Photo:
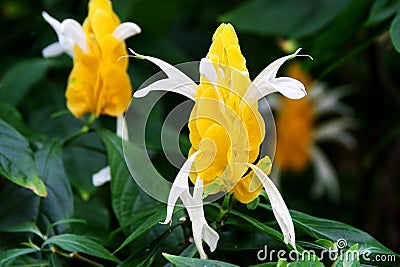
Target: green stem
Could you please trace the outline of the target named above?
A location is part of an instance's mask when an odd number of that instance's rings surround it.
[[[81,255],[77,252],[67,253],[61,251],[56,248],[57,247],[51,246],[53,247],[50,247],[51,252],[72,260],[79,260],[87,263],[94,266],[99,267],[104,265],[89,259]]]
[[[221,206],[219,214],[216,221],[219,223],[220,223],[225,216],[229,211],[230,207],[231,193],[230,195],[229,193],[225,195],[222,206]]]
[[[85,123],[80,130],[67,137],[63,140],[63,143],[64,145],[70,142],[80,136],[84,134],[89,132],[90,130],[90,126],[92,125],[96,118],[96,115],[92,113],[91,113],[89,118],[88,119]]]

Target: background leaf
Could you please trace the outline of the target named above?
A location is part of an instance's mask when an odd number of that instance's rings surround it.
[[[121,261],[117,258],[106,249],[98,243],[83,236],[76,235],[70,234],[63,234],[61,235],[53,236],[44,242],[42,246],[49,245],[56,245],[67,251],[73,252],[77,252],[86,253],[86,254],[105,259],[118,263]]]
[[[10,265],[16,258],[22,255],[24,255],[32,253],[37,252],[37,250],[32,248],[18,248],[16,249],[12,249],[0,252],[0,267],[6,267]]]
[[[205,266],[214,267],[237,267],[239,266],[228,263],[220,261],[213,260],[209,260],[193,258],[188,258],[179,256],[171,255],[163,252],[163,256],[178,267],[201,267]]]
[[[231,11],[223,15],[219,20],[233,23],[239,31],[267,35],[281,35],[293,38],[300,38],[308,36],[323,28],[334,18],[348,5],[350,1],[337,1],[331,0],[315,1],[309,0],[300,2],[296,2],[288,0],[280,1],[266,0],[255,0],[248,1]]]
[[[47,227],[51,224],[71,216],[73,209],[72,191],[63,167],[61,155],[61,144],[57,140],[53,140],[35,153],[35,160],[38,167],[39,173],[48,190],[48,196],[45,198],[40,198],[24,188],[18,187],[10,183],[1,188],[0,201],[2,208],[0,211],[0,230],[8,228],[22,223],[26,221],[31,221],[36,223],[42,233],[46,232]],[[64,227],[60,225],[55,228],[57,233]]]
[[[36,194],[43,197],[47,195],[47,191],[45,186],[39,175],[36,165],[33,158],[33,153],[26,139],[17,131],[5,122],[0,119],[0,174],[7,178],[14,183],[29,189],[33,191]]]
[[[396,50],[396,51],[400,53],[400,10],[397,14],[390,27],[390,34],[392,42]]]
[[[24,61],[20,61],[7,71],[1,79],[0,94],[0,98],[2,102],[5,102],[13,106],[17,106],[22,100],[25,96],[29,89],[39,81],[43,79],[46,74],[48,70],[53,64],[53,60],[47,60],[40,58],[33,58]]]

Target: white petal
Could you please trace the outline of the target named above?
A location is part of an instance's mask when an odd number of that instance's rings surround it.
[[[319,141],[336,141],[342,144],[348,148],[351,149],[355,147],[356,143],[355,139],[345,131],[349,129],[354,129],[356,125],[355,121],[349,118],[339,118],[321,124],[315,129],[314,134],[314,140]]]
[[[204,215],[202,195],[203,195],[203,182],[201,178],[197,177],[194,189],[193,197],[189,195],[189,190],[186,190],[182,193],[181,198],[189,214],[190,219],[192,223],[192,230],[195,243],[200,255],[201,259],[206,259],[207,255],[205,254],[204,249],[202,243],[202,239],[206,242],[210,248],[211,251],[215,251],[219,237],[218,233],[208,225]]]
[[[174,92],[179,93],[191,99],[195,99],[196,91],[197,87],[196,83],[192,80],[185,74],[175,67],[164,61],[153,57],[140,55],[129,49],[136,57],[148,60],[158,66],[169,78],[157,81],[150,85],[135,92],[133,97],[142,97],[146,95],[151,91],[155,90],[170,91]]]
[[[304,85],[299,81],[295,79],[288,77],[279,77],[281,78],[276,78],[272,83],[271,81],[271,85],[274,89],[290,99],[298,99],[302,98],[307,95]]]
[[[136,24],[131,22],[125,22],[117,26],[112,35],[116,38],[121,41],[125,41],[127,39],[132,36],[140,33],[141,31],[140,27]]]
[[[276,78],[276,74],[285,61],[294,57],[299,53],[301,49],[298,49],[295,53],[280,58],[276,60],[267,66],[254,80],[250,86],[244,97],[245,100],[251,104],[256,102],[261,98],[271,93],[275,92],[275,88],[270,85],[270,83],[273,83]]]
[[[61,33],[61,23],[52,17],[47,13],[42,11],[42,15],[45,20],[50,24],[55,31],[57,35],[59,40],[58,43],[54,43],[42,50],[42,53],[43,57],[52,57],[57,56],[65,52],[66,53],[72,57],[73,55],[73,47],[74,43],[73,41],[69,39]]]
[[[62,33],[60,31],[61,29],[61,23],[57,20],[48,14],[47,12],[43,11],[42,13],[42,17],[48,22],[57,34],[58,36]]]
[[[130,139],[129,138],[127,126],[124,115],[119,115],[121,116],[117,116],[116,134],[122,138],[122,139],[126,141]]]
[[[52,43],[42,50],[42,56],[45,58],[53,57],[58,56],[65,52],[63,48],[60,44],[61,43],[55,42],[57,43]]]
[[[170,222],[172,218],[173,210],[177,200],[181,196],[183,192],[189,188],[188,183],[188,175],[190,171],[192,165],[196,157],[200,152],[201,151],[197,151],[188,158],[177,175],[172,185],[172,187],[170,191],[168,199],[167,214],[165,221],[161,224],[166,224]]]
[[[261,169],[256,166],[252,164],[246,164],[253,170],[255,174],[261,182],[269,198],[274,215],[279,225],[284,236],[284,241],[287,245],[289,243],[296,250],[295,241],[295,235],[293,222],[290,215],[289,211],[281,195],[276,187],[270,179]]]
[[[311,150],[311,154],[315,167],[316,175],[317,179],[314,185],[312,190],[312,194],[316,197],[322,196],[324,190],[326,190],[330,198],[335,201],[339,199],[339,183],[337,179],[335,171],[333,167],[330,163],[326,156],[318,147],[314,146]]]
[[[215,88],[218,83],[217,74],[213,64],[208,58],[202,58],[201,60],[199,70],[200,68],[200,74],[206,77],[214,86]]]
[[[98,173],[93,174],[92,178],[92,182],[95,187],[100,186],[107,182],[108,182],[111,180],[110,167],[108,166],[97,172]]]
[[[61,24],[61,34],[65,36],[67,38],[71,40],[78,45],[81,50],[86,53],[90,52],[89,51],[88,44],[86,39],[86,35],[81,25],[76,21],[72,19],[65,19]]]

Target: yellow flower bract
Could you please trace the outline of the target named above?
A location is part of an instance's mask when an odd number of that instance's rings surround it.
[[[102,114],[113,116],[117,116],[123,114],[130,102],[132,91],[130,80],[127,74],[128,61],[127,58],[121,58],[121,56],[127,55],[125,43],[113,36],[113,32],[121,22],[112,9],[111,2],[107,0],[91,0],[89,4],[89,14],[83,25],[89,49],[87,52],[81,50],[79,46],[75,44],[74,51],[74,66],[69,76],[66,94],[67,102],[67,106],[75,117],[80,117],[86,113],[92,113],[98,116]]]
[[[233,193],[238,200],[244,203],[248,203],[258,196],[262,188],[262,183],[252,182],[254,174],[251,170],[246,176],[248,169],[247,163],[253,163],[259,155],[259,148],[265,136],[265,127],[264,122],[258,110],[258,103],[249,104],[244,101],[243,97],[251,82],[246,66],[246,61],[241,53],[237,36],[231,24],[222,24],[216,31],[213,37],[213,41],[208,53],[207,58],[215,71],[217,81],[211,81],[203,74],[196,92],[195,106],[192,111],[189,122],[191,148],[189,155],[197,151],[201,152],[193,164],[190,178],[194,183],[198,175],[203,181],[206,186],[216,182],[219,186],[215,191],[222,191]]]

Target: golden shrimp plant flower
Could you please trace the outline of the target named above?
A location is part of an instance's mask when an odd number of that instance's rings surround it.
[[[66,19],[60,23],[46,12],[42,13],[43,18],[52,26],[58,37],[58,41],[44,48],[42,52],[43,57],[53,57],[65,53],[73,58],[73,68],[69,76],[66,92],[67,107],[75,117],[79,118],[89,112],[96,117],[102,114],[117,117],[117,134],[122,136],[123,115],[129,105],[132,95],[132,89],[130,79],[127,73],[128,63],[125,40],[130,37],[141,32],[140,27],[134,23],[130,22],[121,23],[118,17],[113,11],[111,1],[107,0],[91,0],[88,5],[88,15],[82,26],[74,19]],[[94,184],[99,185],[109,180],[109,168],[104,168],[92,177]],[[124,138],[128,137],[126,132]]]
[[[120,23],[118,16],[113,12],[111,2],[107,0],[91,0],[88,7],[89,13],[82,26],[75,20],[67,19],[60,23],[45,12],[43,12],[43,17],[54,29],[58,35],[59,41],[50,45],[43,50],[43,57],[55,56],[64,52],[73,57],[74,65],[69,77],[66,93],[67,106],[73,115],[78,118],[87,113],[91,113],[97,116],[101,114],[116,116],[122,115],[128,107],[131,98],[132,90],[130,80],[127,73],[128,59],[120,56],[127,55],[125,39],[140,32],[140,28],[135,24],[131,22]]]
[[[355,147],[355,139],[346,131],[354,127],[355,123],[351,116],[352,110],[339,100],[349,91],[345,87],[328,89],[325,84],[319,81],[314,81],[309,73],[303,70],[299,62],[293,62],[288,66],[287,74],[301,81],[308,89],[309,97],[297,101],[293,101],[289,99],[277,97],[271,99],[272,107],[276,112],[277,136],[277,145],[273,171],[273,175],[275,182],[279,183],[280,172],[285,171],[290,171],[294,173],[302,173],[311,162],[314,166],[316,179],[312,189],[312,193],[315,197],[319,197],[326,191],[331,199],[336,200],[339,196],[339,185],[334,168],[323,151],[319,146],[319,142],[331,141],[335,141],[349,148]],[[291,138],[290,133],[296,131],[296,139]],[[323,119],[325,115],[329,115],[328,119]]]
[[[228,24],[221,24],[213,35],[211,47],[206,57],[201,60],[199,68],[200,76],[200,84],[198,85],[183,73],[169,64],[157,58],[135,54],[139,58],[146,59],[154,63],[164,71],[168,78],[157,81],[134,93],[134,97],[142,97],[154,90],[166,90],[182,94],[195,101],[188,124],[190,132],[190,139],[192,146],[189,152],[189,157],[182,167],[174,181],[168,197],[167,215],[164,223],[169,223],[172,218],[173,209],[179,197],[187,209],[192,223],[193,237],[201,258],[207,258],[202,245],[202,239],[208,244],[211,251],[215,249],[219,238],[218,233],[209,226],[204,216],[203,205],[203,197],[210,191],[214,193],[221,191],[235,196],[240,202],[248,203],[258,196],[262,188],[266,190],[275,216],[284,236],[284,242],[295,248],[295,235],[293,223],[287,207],[281,195],[268,176],[271,164],[267,156],[256,163],[259,153],[259,148],[265,136],[265,127],[263,119],[258,110],[258,100],[267,95],[277,91],[290,98],[297,99],[306,96],[304,85],[297,80],[287,77],[276,77],[278,69],[285,61],[294,57],[298,54],[299,50],[293,54],[280,58],[269,65],[251,82],[245,60],[241,52],[237,36],[232,25]],[[189,190],[189,177],[195,185],[192,196]]]

